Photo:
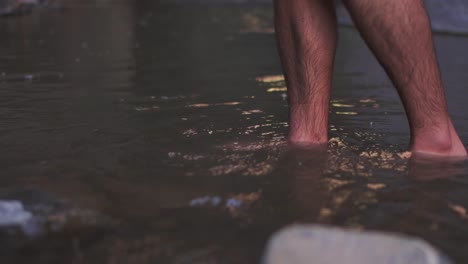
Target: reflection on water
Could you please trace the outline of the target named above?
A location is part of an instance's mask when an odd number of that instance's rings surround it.
[[[435,162],[412,158],[406,151],[409,133],[402,106],[384,73],[353,29],[341,28],[330,114],[330,141],[326,150],[286,146],[287,119],[286,90],[275,47],[269,7],[256,6],[203,6],[162,4],[150,1],[105,1],[97,3],[74,1],[66,12],[40,13],[0,21],[0,30],[5,37],[0,42],[0,140],[1,152],[0,202],[14,202],[2,219],[33,219],[34,235],[10,223],[0,228],[0,263],[224,263],[257,263],[267,237],[278,228],[293,222],[310,222],[408,233],[422,237],[462,264],[466,261],[468,175],[466,162]],[[468,79],[463,69],[467,60],[464,52],[468,39],[461,37],[435,36],[454,121],[464,142],[468,139],[465,90]]]

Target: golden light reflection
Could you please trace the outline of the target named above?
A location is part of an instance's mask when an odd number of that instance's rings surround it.
[[[244,111],[243,110],[242,115],[250,115],[254,113],[263,113],[263,111],[258,109],[253,109],[251,110]]]
[[[259,82],[268,83],[278,82],[285,81],[285,79],[283,75],[267,75],[269,76],[265,76],[257,77],[255,80]]]
[[[397,153],[398,156],[402,159],[407,159],[411,158],[412,154],[410,151],[408,151],[401,153]]]
[[[332,103],[332,106],[337,107],[349,108],[350,107],[355,107],[355,105],[347,104],[336,103]]]
[[[216,104],[218,105],[222,105],[233,106],[243,104],[240,102],[223,102],[225,103]]]
[[[287,87],[275,87],[267,89],[267,92],[282,92],[287,91]]]
[[[375,190],[379,190],[385,188],[386,186],[385,184],[377,183],[371,183],[367,184],[367,187],[370,189]]]
[[[362,99],[360,100],[359,101],[359,102],[364,103],[374,103],[377,101],[373,99]]]
[[[201,108],[205,107],[209,107],[211,105],[209,104],[203,103],[199,103],[197,104],[193,104],[186,106],[188,107]]]
[[[323,180],[326,184],[329,190],[331,191],[336,189],[353,183],[353,181],[344,180],[331,178],[327,178]]]
[[[370,177],[374,175],[373,169],[377,168],[393,170],[401,172],[407,170],[407,160],[409,156],[409,152],[405,152],[401,153],[390,151],[375,149],[362,152],[356,157],[352,147],[348,146],[339,138],[331,138],[329,141],[329,150],[328,148],[329,156],[328,165],[325,172],[332,174],[338,171],[355,176]],[[379,188],[380,186],[376,186],[370,185],[369,188],[373,190],[371,187]]]
[[[329,218],[333,215],[333,211],[329,208],[321,208],[319,215],[319,219],[322,220]]]
[[[449,204],[448,207],[462,218],[462,219],[467,220],[468,220],[468,214],[467,209],[460,205],[453,204]]]
[[[213,106],[234,106],[242,104],[242,102],[238,102],[234,101],[235,102],[226,102],[213,104],[203,103],[191,104],[186,106],[186,107],[201,108]]]
[[[334,112],[338,115],[358,115],[358,113],[356,112]]]

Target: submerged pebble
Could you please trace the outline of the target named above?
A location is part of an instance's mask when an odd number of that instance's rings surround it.
[[[0,199],[0,234],[19,235],[30,237],[36,237],[52,233],[56,233],[71,229],[76,230],[84,228],[94,228],[99,229],[112,227],[112,219],[98,212],[91,210],[79,208],[72,205],[61,199],[50,194],[34,190],[25,190],[16,192],[1,194],[3,199]]]
[[[6,226],[23,225],[28,221],[32,219],[32,213],[25,210],[23,205],[20,201],[12,200],[0,200],[0,226]]]
[[[222,199],[220,197],[216,196],[211,197],[209,196],[203,196],[205,197],[196,198],[191,200],[189,204],[191,205],[189,206],[207,206],[205,205],[213,206],[217,206],[221,203]]]
[[[235,198],[231,198],[226,201],[226,207],[227,207],[230,208],[228,207],[238,208],[242,206],[242,201]]]

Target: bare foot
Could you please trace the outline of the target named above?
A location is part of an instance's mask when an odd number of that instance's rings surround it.
[[[325,150],[325,153],[328,145],[328,142],[324,142],[320,143],[316,142],[300,141],[294,141],[290,139],[288,139],[288,141],[290,149],[294,149],[311,150],[320,151]]]
[[[442,179],[454,178],[462,175],[466,175],[467,170],[466,163],[466,159],[462,160],[453,158],[442,158],[439,156],[428,156],[416,155],[412,156],[408,163],[409,170],[408,176],[414,180],[423,181],[429,181],[433,180]]]
[[[308,147],[314,147],[316,146],[320,148],[321,146],[326,145],[328,141],[326,137],[318,137],[315,135],[311,135],[307,133],[290,132],[289,136],[288,137],[288,141],[291,145]]]

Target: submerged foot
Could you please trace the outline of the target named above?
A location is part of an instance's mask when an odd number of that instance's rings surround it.
[[[315,148],[322,148],[322,147],[327,145],[328,141],[328,135],[319,134],[311,133],[310,131],[304,130],[291,129],[290,131],[287,139],[290,144],[290,145],[294,146],[303,147],[310,148],[308,147]]]
[[[311,147],[315,146],[320,147],[327,144],[329,142],[328,141],[327,137],[321,137],[302,135],[298,135],[290,134],[288,137],[288,141],[291,145],[296,146],[311,146]]]

